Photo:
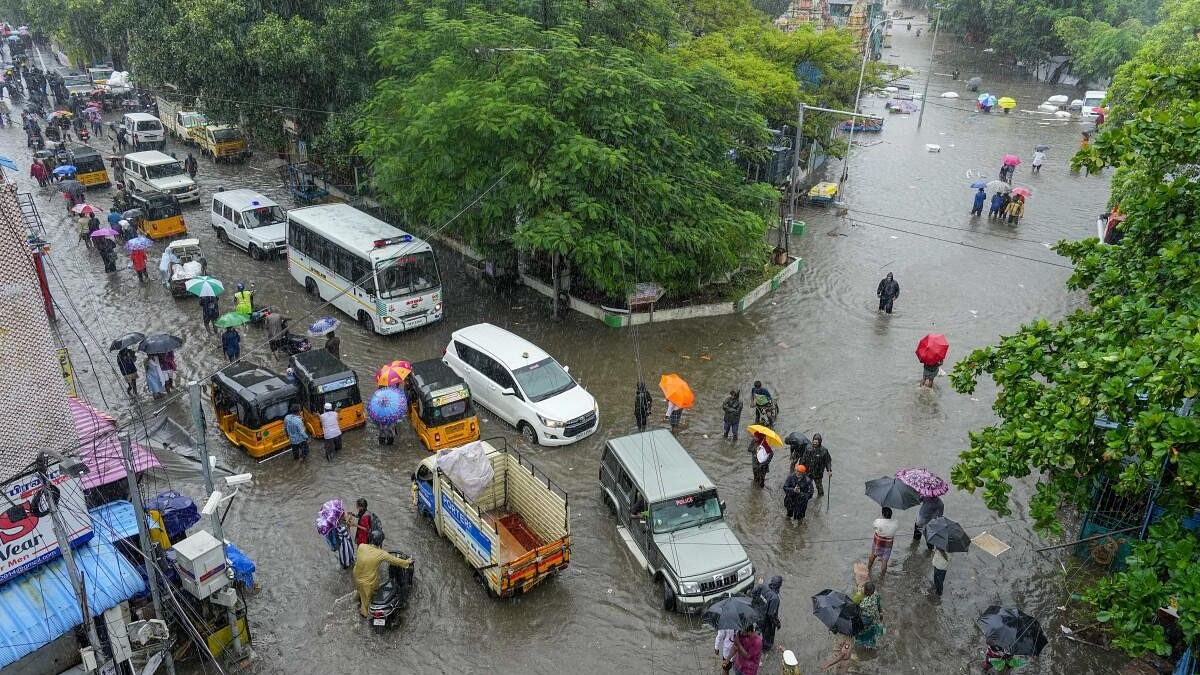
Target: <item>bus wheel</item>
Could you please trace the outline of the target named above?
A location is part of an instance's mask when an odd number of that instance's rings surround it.
[[[358,323],[364,328],[372,332],[375,332],[375,327],[373,321],[368,313],[362,310],[360,310],[358,314]]]
[[[321,299],[320,296],[318,287],[315,281],[311,278],[306,278],[305,283],[305,289],[307,294],[314,299]]]

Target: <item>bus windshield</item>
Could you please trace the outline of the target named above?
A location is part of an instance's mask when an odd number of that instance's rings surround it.
[[[376,267],[376,286],[379,297],[385,299],[396,298],[416,294],[436,288],[441,284],[434,254],[430,251],[423,251],[382,261]]]
[[[668,500],[652,505],[650,514],[654,533],[665,533],[696,526],[723,518],[716,491],[708,491],[701,493]]]
[[[174,177],[185,173],[180,162],[169,162],[169,163],[147,166],[148,179],[158,179]]]
[[[282,209],[278,206],[264,207],[266,206],[243,211],[242,214],[243,220],[247,228],[252,229],[283,222],[285,217]]]

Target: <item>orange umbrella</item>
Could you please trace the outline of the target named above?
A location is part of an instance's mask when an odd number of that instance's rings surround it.
[[[659,384],[665,398],[675,405],[681,408],[689,408],[694,405],[695,397],[687,382],[682,379],[678,374],[672,373],[661,375]]]
[[[380,367],[376,373],[376,381],[378,386],[391,386],[396,387],[402,385],[411,372],[412,366],[410,362],[403,360],[396,360]]]

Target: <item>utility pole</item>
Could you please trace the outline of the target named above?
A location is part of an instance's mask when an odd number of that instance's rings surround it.
[[[58,546],[67,568],[69,578],[79,603],[86,636],[94,659],[99,660],[104,654],[88,604],[83,580],[75,561],[60,513],[57,494],[52,488],[48,471],[46,455],[40,452],[36,463],[38,476],[42,484],[41,494],[46,498]],[[60,462],[60,471],[64,469]]]
[[[134,469],[134,461],[129,434],[123,431],[118,434],[122,455],[126,463],[127,482],[130,498],[134,505],[139,534],[139,543],[145,558],[149,587],[156,619],[167,621],[160,594],[158,561],[153,549],[149,535],[143,501],[140,496]],[[175,675],[175,668],[169,642],[162,650],[168,675]]]
[[[885,27],[889,19],[885,17],[876,21],[870,28],[863,44],[863,52],[853,109],[855,113],[859,113],[859,104],[863,82],[865,77],[865,67],[871,52],[871,41],[875,31]],[[849,160],[853,145],[855,130],[855,119],[852,120],[845,157],[843,161],[843,169],[838,182],[838,198],[841,199],[842,193],[842,186],[848,177]]]
[[[787,221],[784,228],[781,228],[779,248],[784,249],[785,253],[790,254],[790,231],[795,219],[795,210],[798,197],[799,163],[800,154],[803,144],[803,127],[806,107],[804,103],[797,102],[797,122],[793,144],[793,152],[792,165],[789,182],[789,207]]]
[[[212,475],[212,467],[207,445],[205,420],[202,408],[200,384],[193,380],[188,385],[191,408],[197,444],[202,464],[202,472],[208,497],[212,496],[215,491]],[[244,652],[235,607],[230,605],[227,609],[227,618],[231,634],[235,659],[242,659]],[[211,520],[214,535],[221,543],[222,553],[226,566],[226,574],[230,577],[232,586],[232,569],[228,561],[228,554],[219,509],[214,511]]]
[[[923,113],[927,104],[927,100],[932,72],[939,26],[942,6],[935,6],[937,13],[934,23],[934,30],[932,40],[930,56],[919,112],[917,127],[920,128],[923,120]]]

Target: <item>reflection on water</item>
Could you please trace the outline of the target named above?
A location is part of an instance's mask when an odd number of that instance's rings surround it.
[[[946,476],[969,431],[991,421],[989,383],[971,397],[956,395],[942,376],[933,390],[919,390],[915,343],[926,332],[943,332],[952,344],[948,364],[1036,316],[1060,316],[1079,302],[1062,289],[1068,271],[1045,245],[1059,238],[1085,238],[1107,198],[1107,179],[1071,175],[1066,168],[1081,126],[1076,123],[1043,124],[1028,115],[974,115],[963,84],[935,74],[931,94],[956,88],[965,98],[932,100],[920,130],[915,115],[890,115],[880,136],[859,135],[846,188],[848,214],[806,208],[809,234],[795,242],[806,263],[802,275],[743,315],[655,325],[617,333],[581,316],[551,322],[541,296],[501,296],[471,285],[454,253],[439,251],[446,287],[445,321],[392,339],[368,336],[352,325],[340,330],[343,357],[364,379],[385,361],[438,357],[454,328],[486,320],[531,339],[570,367],[601,404],[602,430],[573,447],[532,449],[533,460],[570,493],[574,552],[571,568],[527,597],[501,603],[488,598],[459,555],[408,507],[408,475],[424,452],[406,427],[397,446],[379,449],[370,433],[351,432],[337,461],[277,459],[256,467],[215,435],[209,441],[222,460],[257,475],[231,510],[225,529],[257,562],[261,589],[251,608],[260,673],[449,672],[559,673],[565,665],[592,664],[596,672],[711,673],[711,631],[694,617],[667,615],[657,609],[654,588],[621,544],[598,498],[596,466],[604,438],[631,432],[634,384],[673,370],[689,381],[699,396],[678,434],[727,499],[728,517],[762,576],[784,575],[781,645],[798,653],[806,673],[828,654],[829,637],[810,612],[809,597],[824,588],[848,588],[851,562],[867,555],[876,507],[862,495],[862,482],[916,463]],[[976,661],[981,642],[973,620],[988,603],[1013,603],[1042,618],[1049,635],[1067,594],[1057,561],[1031,552],[1040,541],[1020,515],[1002,521],[988,512],[976,496],[955,492],[946,497],[947,514],[974,534],[986,530],[1015,547],[997,559],[977,551],[954,556],[944,598],[929,596],[931,565],[925,551],[898,544],[887,578],[880,584],[888,631],[879,653],[856,666],[863,672],[965,673]],[[138,285],[131,271],[102,276],[98,258],[75,243],[67,222],[52,224],[55,268],[75,293],[63,313],[87,329],[94,370],[67,329],[82,383],[93,390],[101,379],[110,409],[122,410],[121,388],[96,345],[130,329],[176,332],[186,338],[179,369],[193,377],[221,364],[219,342],[202,330],[195,300],[173,300],[153,284]],[[720,401],[731,387],[746,393],[752,379],[762,379],[781,399],[780,431],[821,432],[834,457],[829,499],[813,504],[805,525],[787,525],[778,488],[786,472],[778,465],[764,490],[752,490],[745,446],[720,440]],[[324,499],[366,497],[385,525],[389,540],[417,556],[418,580],[405,627],[384,636],[373,636],[355,613],[352,586],[312,527],[314,515]],[[202,200],[184,211],[190,232],[201,239],[212,274],[229,284],[245,280],[258,297],[300,320],[316,310],[279,261],[260,263],[214,239],[205,208],[216,187],[252,187],[283,204],[291,203],[279,178],[256,160],[242,167],[201,163]],[[1017,228],[969,217],[972,180],[995,177],[1003,153],[1028,154],[1041,141],[1053,146],[1041,176],[1019,168],[1014,182],[1032,187],[1026,218]],[[1046,650],[1045,673],[1111,672],[1113,657],[1058,640]],[[1062,88],[988,78],[984,87],[1030,108]],[[888,52],[901,64],[923,64],[930,38],[900,31]],[[891,271],[903,289],[891,317],[876,312],[875,285]],[[481,410],[484,435],[517,435]],[[63,212],[57,197],[46,191],[40,199],[51,222]],[[17,131],[3,134],[7,152],[26,158]],[[247,328],[243,351],[265,339],[258,329]],[[944,54],[935,72],[950,71],[957,56]],[[285,361],[263,354],[262,360],[282,371]],[[880,110],[884,99],[865,99],[866,110]],[[924,151],[928,142],[943,146],[939,154]]]

